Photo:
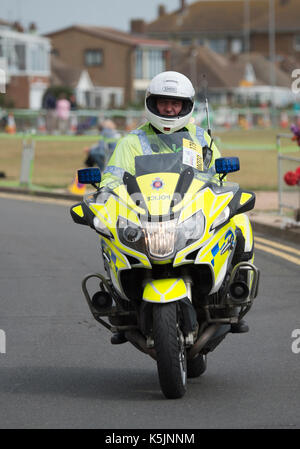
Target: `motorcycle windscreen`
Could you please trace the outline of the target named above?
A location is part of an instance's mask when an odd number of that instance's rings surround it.
[[[159,157],[152,155],[135,156],[135,173],[136,177],[146,175],[152,173],[181,173],[183,165],[182,162],[182,153],[176,153],[174,154],[170,153],[166,153],[164,154],[160,154]]]

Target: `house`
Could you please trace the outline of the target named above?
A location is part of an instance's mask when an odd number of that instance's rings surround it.
[[[96,107],[98,106],[92,101],[94,100],[93,93],[95,89],[87,70],[72,66],[65,63],[58,57],[52,53],[51,58],[51,73],[50,82],[51,86],[68,86],[74,91],[78,105],[85,108]]]
[[[92,26],[75,25],[47,34],[47,38],[51,39],[52,53],[66,65],[75,67],[87,73],[93,86],[89,94],[89,106],[97,108],[109,108],[126,106],[132,103],[139,103],[144,96],[145,90],[151,78],[168,67],[168,54],[169,46],[168,42],[141,36],[133,35],[110,28]]]
[[[258,52],[266,56],[269,54],[269,1],[265,0],[201,0],[188,4],[186,0],[179,0],[179,8],[172,13],[166,13],[165,8],[160,5],[157,19],[147,24],[142,20],[136,19],[131,21],[131,32],[144,34],[156,39],[168,39],[186,46],[193,45],[204,45],[221,54],[238,54],[245,51]],[[276,36],[276,54],[300,55],[300,37],[299,0],[274,0]]]
[[[190,78],[196,90],[198,99],[203,100],[206,96],[211,103],[220,104],[246,104],[250,101],[254,105],[268,102],[273,100],[273,91],[275,102],[278,106],[285,105],[294,102],[293,93],[291,90],[291,79],[288,73],[284,72],[280,67],[275,67],[276,86],[272,92],[270,86],[270,61],[261,54],[253,52],[245,54],[226,56],[217,53],[208,47],[204,46],[185,47],[177,44],[173,44],[170,51],[170,66],[172,70],[176,70],[184,74]]]
[[[40,109],[43,95],[49,84],[50,72],[50,40],[31,32],[22,32],[22,28],[8,22],[0,20],[0,68],[5,72],[5,91],[3,104],[12,104],[16,108],[23,108]]]

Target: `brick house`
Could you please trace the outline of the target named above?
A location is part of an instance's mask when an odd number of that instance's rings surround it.
[[[75,94],[77,103],[80,107],[87,108],[91,107],[91,102],[90,93],[94,91],[94,86],[87,71],[65,63],[59,58],[53,54],[51,56],[51,76],[50,78],[51,86],[59,86],[63,87],[67,86],[72,89]]]
[[[253,104],[269,102],[271,93],[269,85],[270,79],[270,61],[261,54],[254,52],[227,56],[219,54],[206,46],[187,47],[177,44],[173,44],[170,51],[170,66],[172,70],[176,70],[184,74],[190,78],[196,90],[198,100],[203,101],[204,97],[208,97],[211,103],[220,104],[247,104],[249,100]],[[276,83],[276,87],[274,92],[277,104],[292,103],[293,99],[293,95],[291,89],[291,76],[279,67],[275,67]]]
[[[40,109],[43,95],[49,84],[50,80],[50,40],[33,33],[17,31],[13,24],[4,21],[0,21],[0,67],[5,73],[5,93],[0,95],[5,95],[4,99],[8,104],[12,103],[15,108],[23,108]]]
[[[94,87],[88,94],[90,107],[102,108],[126,106],[131,103],[135,103],[140,101],[151,78],[168,67],[168,56],[169,44],[165,41],[137,36],[109,28],[90,26],[74,25],[67,28],[50,33],[46,35],[52,42],[52,53],[67,65],[76,67],[87,72]]]
[[[148,24],[141,20],[131,20],[131,31],[143,33],[153,38],[160,39],[169,39],[185,46],[194,45],[204,45],[219,53],[233,53],[237,54],[247,50],[260,53],[266,56],[269,54],[269,2],[265,0],[201,0],[188,5],[186,0],[179,0],[179,9],[169,14],[160,5],[157,19]],[[274,0],[275,12],[276,40],[276,53],[300,58],[300,37],[299,0]],[[249,9],[245,8],[248,3]]]

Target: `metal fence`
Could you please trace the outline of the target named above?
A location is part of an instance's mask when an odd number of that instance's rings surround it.
[[[289,218],[295,222],[300,224],[300,183],[293,185],[289,185],[285,182],[284,177],[287,172],[294,172],[300,165],[300,157],[291,156],[286,154],[282,141],[287,139],[291,140],[292,135],[288,134],[277,134],[277,146],[278,154],[277,158],[278,162],[278,192],[279,214],[282,215],[290,216]]]
[[[109,118],[113,119],[119,129],[128,130],[135,128],[145,121],[144,110],[79,110],[71,111],[68,127],[67,134],[89,134],[96,131],[99,123],[105,118]],[[252,128],[265,129],[272,127],[271,112],[270,108],[241,108],[220,107],[216,108],[210,108],[210,118],[213,129],[250,129]],[[47,115],[47,111],[43,110],[38,111],[32,110],[17,110],[5,111],[0,109],[0,126],[4,122],[5,116],[9,111],[14,115],[17,131],[24,132],[33,131],[38,134],[45,134],[49,133]],[[277,126],[283,129],[288,129],[291,123],[300,124],[300,111],[288,110],[283,111],[277,110],[275,116],[276,127]],[[195,123],[200,126],[207,128],[206,117],[206,112],[203,104],[197,104],[193,116]],[[54,133],[59,133],[59,128],[58,123],[54,123]]]

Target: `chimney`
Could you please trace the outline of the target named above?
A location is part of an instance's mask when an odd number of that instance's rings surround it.
[[[180,0],[180,12],[184,11],[186,7],[186,3],[185,0]]]
[[[23,33],[24,32],[24,28],[21,24],[21,23],[17,21],[13,23],[13,28],[15,31]]]
[[[28,31],[33,34],[36,34],[37,32],[37,26],[34,22],[30,23],[29,28],[29,30]]]
[[[138,34],[145,34],[146,26],[146,24],[144,20],[142,19],[132,19],[130,23],[130,25],[131,33]]]
[[[158,17],[161,17],[165,15],[166,14],[166,10],[164,5],[160,4],[158,7]]]

